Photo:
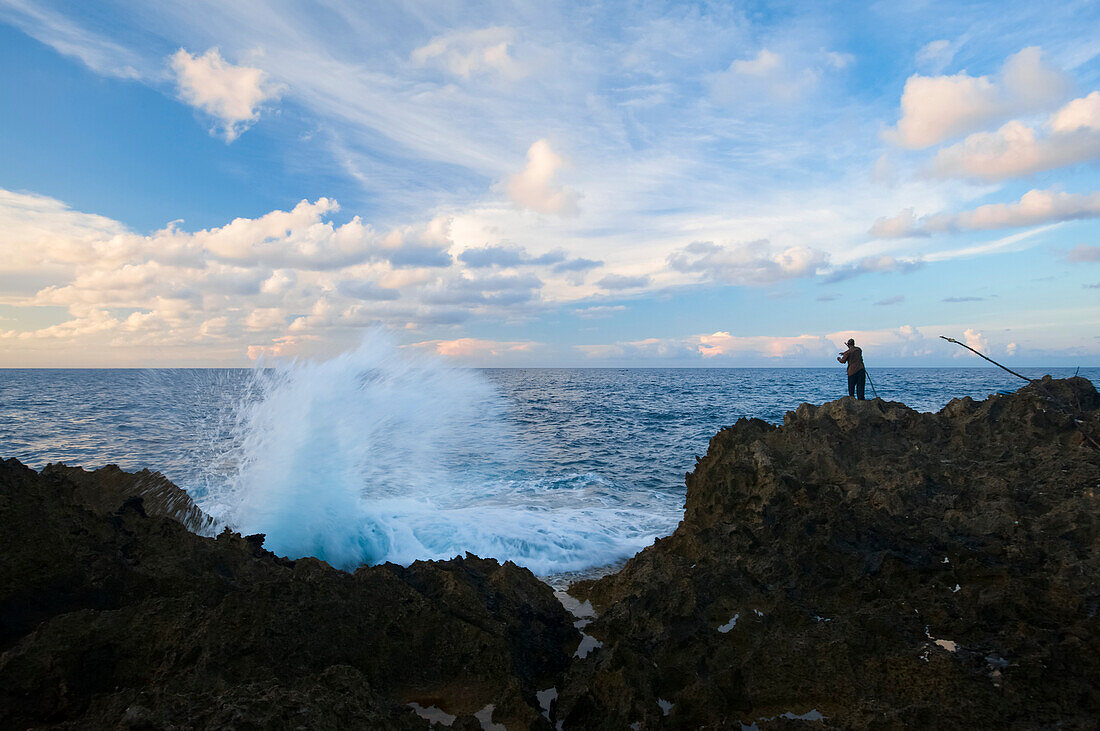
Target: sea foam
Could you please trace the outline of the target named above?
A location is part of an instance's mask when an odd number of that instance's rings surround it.
[[[666,497],[639,494],[596,474],[536,475],[524,469],[523,455],[513,440],[505,400],[479,372],[451,367],[438,359],[397,349],[384,335],[373,333],[356,349],[323,362],[301,361],[255,370],[250,390],[237,411],[233,448],[219,462],[235,465],[231,478],[199,498],[200,505],[224,525],[246,534],[266,533],[266,548],[289,557],[316,556],[342,568],[388,561],[406,564],[417,559],[446,559],[465,552],[517,562],[541,574],[580,570],[610,563],[632,554],[672,527],[667,519],[675,510],[653,508]]]

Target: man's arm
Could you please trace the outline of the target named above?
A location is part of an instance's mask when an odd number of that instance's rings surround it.
[[[842,363],[846,363],[852,353],[852,348],[842,353],[838,358],[838,362]]]

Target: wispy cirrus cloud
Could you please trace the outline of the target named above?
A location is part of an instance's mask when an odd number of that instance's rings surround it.
[[[425,45],[417,48],[411,54],[411,61],[418,66],[434,65],[466,80],[475,75],[490,73],[511,81],[517,80],[526,75],[526,70],[511,57],[510,50],[515,34],[513,29],[499,26],[468,31],[457,31],[438,36]]]

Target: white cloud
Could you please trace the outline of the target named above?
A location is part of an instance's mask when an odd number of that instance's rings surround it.
[[[907,208],[895,215],[876,219],[869,232],[873,237],[881,239],[888,238],[902,238],[914,236],[928,235],[920,229],[918,220],[913,208]]]
[[[713,365],[720,362],[739,363],[765,363],[779,361],[798,363],[833,362],[837,352],[850,337],[866,349],[871,348],[880,362],[887,358],[918,358],[933,355],[942,356],[951,351],[935,336],[942,328],[905,326],[878,330],[850,330],[828,333],[807,333],[796,335],[739,335],[726,331],[667,338],[647,338],[631,341],[575,346],[577,350],[591,360],[644,360],[658,358],[686,361],[694,360]]]
[[[911,210],[905,211],[894,217],[879,219],[871,229],[871,234],[879,238],[897,238],[958,231],[975,231],[1030,226],[1073,220],[1100,217],[1100,192],[1080,194],[1034,189],[1024,194],[1018,202],[990,204],[956,214],[936,214],[917,219]]]
[[[694,242],[668,256],[669,267],[678,272],[702,274],[706,279],[734,284],[767,285],[784,279],[811,276],[826,266],[828,257],[824,252],[799,246],[777,249],[764,239],[726,246],[708,242]]]
[[[541,344],[531,341],[499,341],[471,338],[459,338],[450,340],[431,340],[414,343],[406,347],[423,349],[434,352],[439,355],[461,359],[474,359],[490,357],[497,357],[509,354],[529,352]]]
[[[1100,92],[1094,92],[1087,96],[1073,100],[1051,116],[1045,126],[1045,133],[1014,119],[994,132],[981,132],[970,135],[961,143],[939,150],[932,165],[933,172],[940,176],[970,177],[982,180],[995,181],[1089,161],[1100,159]]]
[[[578,196],[576,192],[557,184],[554,179],[564,164],[562,158],[555,153],[546,139],[540,139],[531,145],[527,153],[527,164],[524,170],[510,179],[507,186],[508,196],[520,207],[536,211],[540,213],[569,216],[578,214],[577,200]]]
[[[939,73],[951,63],[956,52],[956,48],[950,41],[942,39],[929,42],[917,52],[915,59],[918,65],[929,70],[933,73]]]
[[[821,69],[815,66],[796,67],[786,55],[762,47],[755,57],[733,60],[726,71],[714,75],[711,79],[712,91],[716,98],[723,102],[756,101],[763,97],[778,101],[788,102],[797,99],[818,83],[822,75]],[[844,68],[853,61],[851,55],[834,53],[826,53],[821,60],[826,65],[835,69]]]
[[[263,70],[245,66],[236,66],[225,61],[216,47],[199,56],[193,56],[181,47],[170,59],[170,65],[175,74],[180,98],[187,103],[207,113],[219,121],[226,141],[232,141],[256,121],[263,103],[279,98],[281,88],[270,81]]]
[[[986,76],[974,77],[964,72],[951,76],[911,76],[906,82],[901,99],[901,116],[896,127],[886,132],[886,139],[907,148],[918,149],[927,147],[1014,115],[1048,109],[1066,98],[1072,89],[1072,82],[1063,72],[1046,64],[1039,47],[1028,47],[1009,57],[996,78]]]
[[[1051,130],[1056,133],[1070,133],[1083,130],[1100,131],[1100,91],[1095,91],[1084,97],[1076,99],[1070,102],[1052,116],[1048,124]]]
[[[503,27],[492,27],[473,31],[457,32],[435,37],[427,44],[414,50],[411,55],[412,62],[419,66],[436,65],[453,74],[465,79],[477,74],[494,73],[507,80],[517,80],[526,75],[525,69],[511,57],[509,50],[514,38],[514,30]]]
[[[966,345],[985,354],[989,353],[989,341],[984,337],[980,331],[969,328],[963,332],[963,338]],[[964,354],[960,352],[956,355],[960,357]]]

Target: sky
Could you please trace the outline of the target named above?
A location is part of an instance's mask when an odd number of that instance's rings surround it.
[[[309,2],[108,0],[94,3],[0,0],[0,367],[241,366],[280,358],[325,358],[355,346],[369,329],[385,329],[400,347],[475,366],[829,366],[849,336],[862,345],[869,367],[986,365],[939,335],[954,337],[1011,366],[1100,366],[1100,4],[1093,2],[636,2]]]

